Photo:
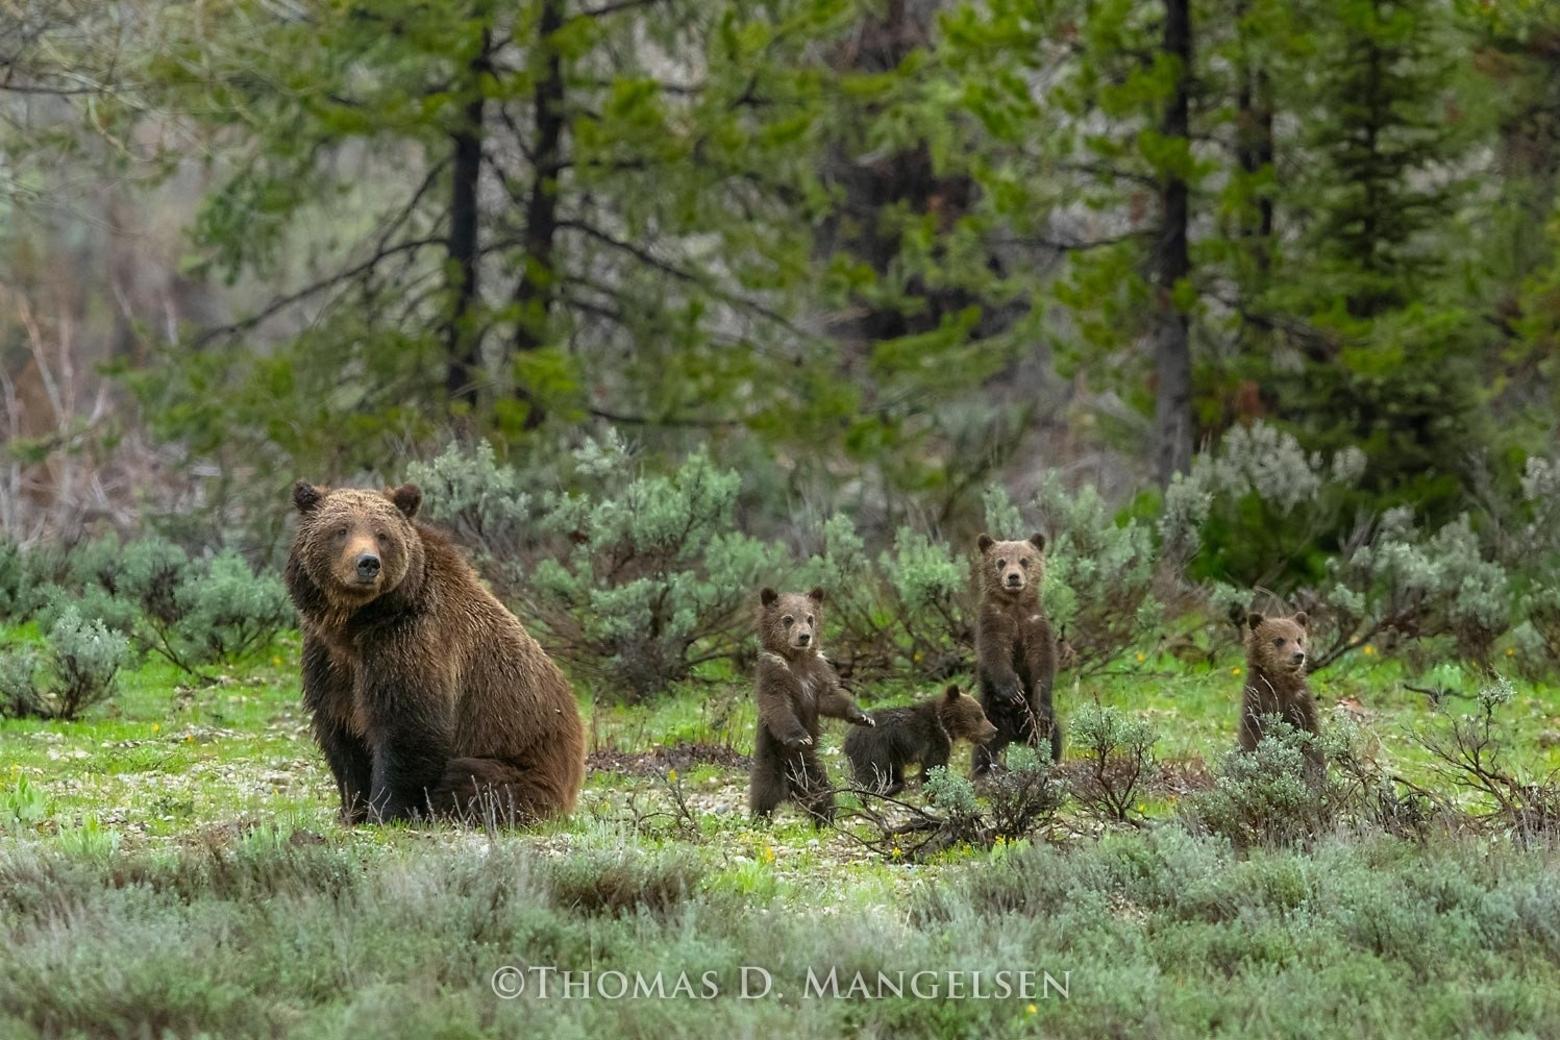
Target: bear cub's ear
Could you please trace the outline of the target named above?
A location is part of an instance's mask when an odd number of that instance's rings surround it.
[[[977,543],[979,551],[983,553],[989,550],[995,543],[993,539],[986,533],[981,533],[978,539]]]
[[[300,513],[308,513],[314,510],[324,498],[325,490],[304,480],[300,479],[293,484],[292,493],[295,505]]]
[[[809,598],[816,603],[820,603],[824,600],[825,594],[822,587],[814,587],[808,594]]]
[[[417,485],[408,483],[394,489],[387,490],[386,495],[407,519],[413,518],[419,509],[422,499],[422,492]]]
[[[1260,613],[1256,612],[1252,612],[1248,614],[1246,619],[1248,627],[1254,630],[1265,621],[1265,617]]]
[[[772,588],[766,587],[761,590],[760,595],[761,604],[765,607],[771,607],[779,598],[778,593]]]
[[[1303,611],[1299,611],[1293,615],[1293,621],[1304,629],[1308,627],[1309,615]]]
[[[950,685],[945,692],[946,700],[951,703],[957,701],[960,695],[960,691],[958,685]]]
[[[1030,543],[1035,546],[1036,550],[1044,551],[1046,544],[1046,539],[1044,535],[1038,532],[1031,535],[1029,539]]]

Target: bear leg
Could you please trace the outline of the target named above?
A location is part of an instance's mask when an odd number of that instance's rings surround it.
[[[372,783],[372,757],[366,743],[342,727],[317,716],[315,728],[316,740],[324,753],[335,780],[341,800],[340,816],[344,823],[355,824],[365,822],[369,812],[369,800]]]

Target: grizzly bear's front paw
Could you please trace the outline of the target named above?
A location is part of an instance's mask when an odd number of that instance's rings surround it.
[[[853,724],[868,727],[875,727],[876,723],[872,717],[863,713],[859,713],[848,720]]]
[[[813,738],[809,735],[804,734],[797,737],[792,737],[786,740],[786,746],[791,749],[798,749],[811,746],[813,743]]]
[[[1016,679],[998,687],[998,693],[1005,700],[1013,704],[1025,704],[1025,699],[1023,687]]]

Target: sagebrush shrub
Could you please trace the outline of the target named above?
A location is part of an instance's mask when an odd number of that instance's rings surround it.
[[[1157,764],[1153,751],[1159,735],[1147,719],[1132,716],[1113,708],[1084,703],[1069,717],[1069,735],[1074,750],[1082,757],[1069,783],[1069,792],[1087,814],[1097,819],[1121,823],[1142,817],[1137,805],[1145,786],[1154,776]]]
[[[1318,738],[1294,728],[1279,716],[1267,716],[1263,721],[1263,738],[1253,752],[1233,751],[1226,756],[1212,790],[1191,794],[1181,804],[1182,816],[1194,830],[1222,836],[1241,848],[1256,845],[1307,845],[1336,823],[1334,805],[1325,784],[1317,782],[1308,770],[1307,747]]]
[[[605,695],[634,701],[663,690],[705,661],[734,657],[751,636],[755,591],[781,572],[782,551],[737,531],[735,512],[741,477],[718,467],[703,452],[689,456],[672,474],[627,476],[633,466],[622,449],[593,443],[575,455],[583,491],[546,493],[539,502],[536,528],[549,539],[520,592],[518,606],[551,651],[598,680]]]
[[[85,708],[109,699],[116,690],[118,672],[131,660],[129,640],[97,619],[85,618],[75,608],[67,608],[48,630],[42,654],[28,646],[0,652],[0,706],[6,714],[72,720]]]
[[[948,545],[908,526],[898,529],[892,547],[873,557],[850,517],[836,513],[821,526],[821,548],[797,570],[797,586],[819,585],[828,592],[827,611],[830,659],[841,674],[858,680],[907,673],[941,679],[968,669],[974,652],[969,564],[957,557]]]

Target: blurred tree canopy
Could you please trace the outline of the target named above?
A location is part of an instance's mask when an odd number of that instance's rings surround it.
[[[538,459],[600,426],[624,427],[647,451],[673,456],[699,444],[751,476],[746,500],[774,509],[858,507],[883,519],[972,517],[982,484],[1071,465],[1122,495],[1186,471],[1194,452],[1236,424],[1276,420],[1314,451],[1364,450],[1366,505],[1413,501],[1445,520],[1518,475],[1521,457],[1555,443],[1560,346],[1560,8],[1534,0],[206,0],[0,0],[0,269],[7,272],[0,338],[10,459],[14,497],[62,484],[59,459],[137,442],[164,471],[219,474],[224,494],[274,494],[291,475],[390,474],[459,433]],[[77,266],[73,292],[52,292],[69,237],[92,225],[80,201],[113,192],[108,224],[174,227],[159,253],[140,239]],[[57,394],[67,328],[77,371],[104,371],[112,423],[93,411],[92,387]],[[147,295],[113,265],[167,268],[169,288]]]

